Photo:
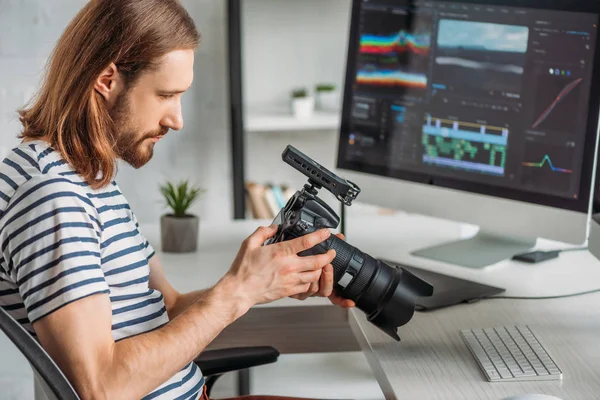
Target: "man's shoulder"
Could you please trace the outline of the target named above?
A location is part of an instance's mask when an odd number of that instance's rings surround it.
[[[40,141],[29,143],[23,143],[11,150],[0,163],[0,190],[5,196],[0,195],[0,197],[10,197],[9,192],[13,195],[22,190],[23,188],[42,183],[50,184],[50,188],[70,188],[75,191],[85,193],[88,186],[66,161],[54,149]]]
[[[89,199],[89,187],[68,165],[52,148],[34,143],[29,144],[23,143],[13,149],[0,163],[0,216],[19,204],[30,204],[43,199],[48,199],[48,196],[58,196],[67,194],[77,199],[88,206],[93,207],[93,203]]]

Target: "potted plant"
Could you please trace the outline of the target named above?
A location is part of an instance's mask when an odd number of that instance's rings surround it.
[[[291,91],[291,107],[293,116],[300,119],[309,118],[313,114],[314,108],[314,97],[310,96],[307,89],[303,88],[298,88]]]
[[[335,111],[339,110],[340,106],[340,97],[339,93],[336,89],[336,86],[332,84],[317,84],[315,88],[316,96],[316,103],[317,109],[325,111]]]
[[[194,215],[188,214],[188,210],[193,203],[198,200],[205,190],[198,187],[193,187],[189,185],[188,181],[183,181],[176,185],[168,182],[160,186],[160,190],[167,205],[173,212],[162,216],[160,222],[162,252],[183,253],[196,251],[198,240],[199,222],[199,218]]]

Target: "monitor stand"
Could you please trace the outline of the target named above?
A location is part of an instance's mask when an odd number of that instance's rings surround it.
[[[468,239],[463,239],[448,243],[415,251],[410,254],[451,264],[480,269],[494,264],[501,261],[512,258],[514,255],[526,252],[532,249],[536,243],[536,239],[529,240],[503,237],[496,234],[490,233],[483,231],[479,231],[475,236]]]

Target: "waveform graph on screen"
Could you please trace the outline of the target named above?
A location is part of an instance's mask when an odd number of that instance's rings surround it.
[[[356,84],[365,89],[402,94],[403,90],[406,94],[423,96],[427,88],[428,81],[427,70],[430,55],[432,32],[432,16],[425,14],[408,15],[371,11],[364,14],[358,47],[358,60],[356,76]]]
[[[538,85],[536,93],[536,99],[535,110],[532,117],[531,129],[553,131],[564,133],[575,133],[577,129],[578,117],[581,111],[581,96],[584,85],[582,78],[576,78],[544,74],[538,78]]]
[[[494,126],[427,116],[425,125],[423,127],[423,163],[429,165],[447,169],[457,169],[484,174],[498,176],[503,176],[505,172],[509,131],[508,128]]]
[[[574,147],[558,145],[553,145],[535,142],[528,142],[525,150],[524,159],[521,164],[522,166],[522,176],[521,181],[525,185],[549,192],[565,193],[570,191],[571,183],[573,176],[573,167]]]

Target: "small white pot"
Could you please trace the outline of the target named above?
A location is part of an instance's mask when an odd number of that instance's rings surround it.
[[[295,118],[302,119],[310,118],[313,114],[315,106],[315,101],[314,97],[305,97],[303,98],[293,98],[291,104],[292,114]]]
[[[316,105],[317,109],[324,111],[338,111],[341,107],[340,108],[341,99],[339,91],[335,90],[336,91],[329,91],[317,92],[316,97]]]

